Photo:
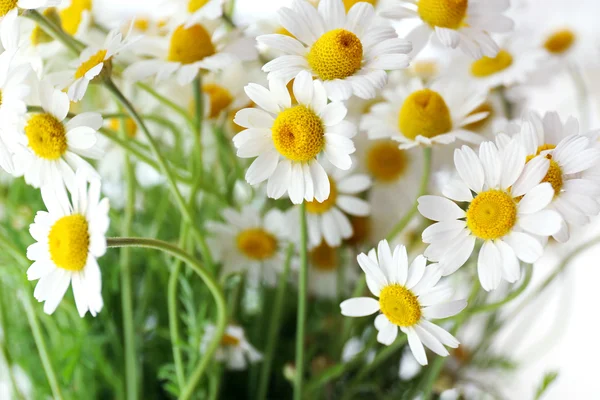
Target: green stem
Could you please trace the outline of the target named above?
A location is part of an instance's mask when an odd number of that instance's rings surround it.
[[[300,265],[298,289],[297,321],[296,342],[295,380],[294,391],[294,400],[302,400],[304,371],[304,343],[306,316],[307,288],[308,278],[307,239],[306,203],[304,201],[300,207],[300,231],[301,235],[300,250]]]
[[[138,247],[155,249],[166,252],[186,263],[197,273],[204,282],[214,298],[216,304],[217,318],[215,334],[208,346],[202,358],[194,370],[189,380],[180,395],[179,400],[187,400],[191,398],[204,373],[210,364],[213,356],[220,344],[221,339],[225,331],[227,323],[227,308],[225,299],[222,291],[216,279],[192,256],[178,247],[163,241],[147,238],[107,238],[107,247]]]
[[[197,165],[196,167],[198,172],[197,180],[203,181],[203,148],[201,138],[204,113],[204,109],[202,89],[202,81],[201,74],[200,74],[193,80],[193,90],[195,105],[196,120],[195,123],[194,144],[196,149]],[[192,154],[191,159],[192,161],[196,160],[193,153]]]
[[[136,85],[148,93],[160,102],[164,104],[170,108],[182,117],[186,122],[192,130],[196,126],[196,122],[191,118],[189,114],[185,109],[169,99],[159,93],[147,84],[139,82]]]
[[[291,243],[288,248],[286,259],[283,272],[280,276],[273,307],[271,314],[271,318],[267,333],[267,343],[263,359],[257,398],[259,400],[266,399],[273,358],[273,354],[277,344],[279,335],[279,331],[281,324],[281,318],[286,292],[287,284],[291,261],[294,251],[294,247]]]
[[[409,210],[400,220],[386,237],[387,240],[391,242],[397,235],[401,233],[414,217],[418,210],[418,198],[426,194],[428,188],[431,171],[432,150],[431,147],[424,147],[423,152],[423,171],[419,188],[418,194],[412,206]]]
[[[182,355],[181,354],[178,320],[177,307],[177,293],[178,281],[181,269],[181,265],[180,262],[176,262],[169,276],[168,287],[168,304],[169,326],[170,335],[177,382],[179,386],[180,390],[185,386],[185,378]],[[186,223],[183,228],[184,230],[180,236],[181,241],[187,237],[187,233],[190,229]]]

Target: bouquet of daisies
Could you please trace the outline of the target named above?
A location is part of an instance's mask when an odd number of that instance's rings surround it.
[[[279,7],[276,19],[239,23],[234,15],[242,0],[175,0],[164,3],[160,19],[141,12],[105,27],[90,0],[0,0],[0,165],[2,169],[0,228],[0,391],[2,399],[333,399],[498,398],[519,367],[512,354],[492,346],[504,328],[559,279],[573,257],[600,241],[588,238],[586,225],[600,212],[600,147],[597,131],[589,131],[588,93],[577,60],[578,36],[570,30],[515,25],[509,0],[294,0]],[[540,113],[528,109],[528,93],[563,72],[568,75],[579,100],[581,122],[551,110]],[[536,262],[546,254],[560,255],[561,263],[535,287]],[[558,375],[551,370],[534,388],[540,397]],[[411,30],[399,35],[404,20],[412,20]]]

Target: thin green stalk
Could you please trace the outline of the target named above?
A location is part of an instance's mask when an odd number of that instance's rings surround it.
[[[307,289],[308,277],[307,238],[306,204],[304,201],[300,207],[300,231],[301,235],[300,242],[300,265],[298,289],[298,300],[297,319],[295,368],[296,368],[295,376],[294,395],[294,400],[302,400],[303,396],[304,360],[304,344],[306,317]]]
[[[178,247],[163,241],[149,238],[107,238],[107,247],[138,247],[155,249],[166,252],[188,264],[200,277],[204,282],[214,298],[216,307],[217,317],[215,334],[208,346],[202,358],[194,370],[191,376],[180,395],[179,400],[189,400],[195,392],[196,388],[209,365],[215,352],[218,348],[222,337],[225,331],[227,323],[227,308],[225,299],[222,291],[217,281],[207,269],[191,255]]]
[[[201,74],[198,75],[193,82],[193,90],[195,106],[195,114],[196,119],[195,123],[194,144],[196,151],[196,158],[192,152],[191,160],[197,164],[196,167],[199,175],[194,178],[203,182],[203,149],[201,137],[204,113],[204,109],[202,89],[202,81]]]
[[[159,93],[147,84],[139,82],[136,85],[148,93],[160,102],[164,104],[170,108],[182,117],[183,117],[186,122],[191,129],[194,129],[195,125],[195,121],[191,118],[189,114],[185,109],[169,99]]]
[[[386,237],[387,240],[391,242],[397,235],[401,233],[414,217],[418,210],[418,198],[426,194],[428,188],[431,171],[432,152],[431,147],[424,147],[423,152],[423,171],[417,196],[412,206],[409,210],[400,220]]]
[[[277,289],[273,307],[271,313],[271,317],[267,333],[267,344],[264,353],[259,383],[258,393],[256,397],[259,400],[266,399],[268,387],[272,366],[273,356],[278,340],[281,323],[281,317],[284,304],[291,261],[295,247],[290,243],[287,253],[283,271],[279,279],[279,283]]]

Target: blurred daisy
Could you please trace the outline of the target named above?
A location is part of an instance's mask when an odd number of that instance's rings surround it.
[[[374,248],[370,251],[368,256],[362,252],[357,258],[361,269],[365,272],[368,286],[371,292],[378,300],[368,297],[351,298],[340,304],[342,315],[353,317],[365,316],[381,312],[375,319],[375,326],[378,331],[377,341],[388,346],[395,341],[399,329],[408,336],[408,342],[415,359],[422,365],[427,365],[427,358],[423,344],[440,356],[450,355],[444,345],[455,348],[460,344],[451,334],[428,320],[431,319],[446,318],[457,314],[467,306],[466,300],[449,300],[454,295],[450,286],[437,285],[441,277],[441,271],[437,265],[426,266],[426,260],[421,254],[409,265],[405,246],[397,246],[392,252],[386,240],[379,242],[376,255]]]
[[[179,85],[189,84],[198,74],[201,69],[210,70],[222,69],[234,62],[241,60],[250,60],[256,58],[256,50],[253,42],[236,31],[226,33],[217,21],[208,21],[188,26],[186,24],[177,26],[167,38],[150,37],[142,38],[133,48],[134,53],[148,58],[132,63],[123,73],[125,78],[136,81],[142,80],[154,75],[156,82],[167,80],[174,76]]]
[[[314,81],[308,72],[303,71],[294,79],[293,92],[298,104],[292,105],[290,95],[284,82],[278,79],[270,79],[269,89],[253,83],[246,86],[245,90],[249,98],[262,109],[249,108],[239,111],[235,117],[235,123],[247,129],[236,135],[233,139],[239,157],[245,158],[258,157],[249,168],[246,174],[246,180],[253,186],[268,179],[267,195],[272,198],[279,198],[287,191],[293,204],[300,204],[303,200],[323,202],[330,196],[330,182],[328,176],[317,157],[322,155],[337,168],[347,170],[352,166],[351,155],[355,150],[352,140],[356,133],[355,127],[344,119],[348,112],[342,102],[327,103],[327,98],[323,84],[319,81]]]
[[[458,48],[475,59],[485,56],[494,57],[499,50],[490,33],[505,33],[511,31],[514,25],[511,19],[502,14],[510,5],[510,0],[399,0],[396,5],[388,8],[381,13],[383,17],[400,20],[417,18],[420,23],[406,38],[413,44],[415,54],[421,51],[426,45],[433,32],[444,46],[451,48]]]
[[[343,266],[340,257],[340,252],[343,251],[340,247],[332,247],[323,241],[317,246],[311,249],[309,255],[309,264],[310,268],[309,277],[309,291],[319,298],[333,299],[340,293],[346,293],[353,283],[356,282],[357,274]],[[344,268],[344,272],[340,275],[340,268]],[[344,279],[339,281],[340,276]]]
[[[365,330],[362,337],[353,337],[348,340],[344,345],[342,351],[341,360],[345,363],[351,362],[354,358],[362,353],[368,340],[368,336],[369,330]],[[376,353],[375,350],[370,350],[364,355],[364,359],[367,364],[371,363],[375,357]]]
[[[487,91],[469,87],[457,81],[441,80],[432,83],[429,88],[424,87],[420,80],[414,79],[405,86],[399,86],[393,89],[384,90],[383,94],[385,101],[372,106],[369,113],[363,117],[359,128],[366,130],[370,139],[390,138],[400,143],[399,148],[406,149],[421,145],[428,146],[435,144],[449,144],[458,139],[471,143],[479,144],[482,140],[480,136],[466,129],[468,125],[481,120],[487,116],[487,112],[471,113],[486,100]]]
[[[34,262],[28,270],[27,275],[29,280],[39,280],[33,295],[39,302],[44,302],[44,312],[51,315],[57,308],[71,282],[77,309],[81,318],[89,311],[93,317],[104,307],[101,292],[101,275],[97,261],[106,251],[106,234],[109,224],[109,204],[107,199],[100,200],[100,181],[92,181],[88,187],[85,176],[78,174],[76,184],[69,200],[63,187],[46,186],[42,187],[42,197],[48,211],[39,211],[29,229],[36,242],[27,248],[27,257]]]
[[[409,348],[405,348],[400,359],[398,375],[401,380],[406,381],[412,380],[414,378],[422,371],[422,367],[420,363],[415,359],[415,357]]]
[[[4,0],[0,5],[0,19],[4,17],[11,12],[16,13],[20,10],[39,9],[56,6],[60,5],[63,0]]]
[[[408,67],[409,61],[408,53],[411,49],[411,44],[406,40],[398,38],[395,29],[385,22],[377,18],[372,5],[365,2],[358,2],[346,13],[342,0],[321,0],[317,9],[304,0],[294,0],[291,8],[284,7],[279,10],[279,15],[282,26],[294,36],[278,34],[265,35],[257,37],[257,41],[261,44],[281,51],[285,54],[264,65],[263,70],[269,73],[269,78],[281,78],[287,83],[301,71],[308,71],[313,76],[322,81],[329,98],[333,100],[347,100],[352,94],[365,99],[375,97],[378,90],[383,87],[387,79],[386,70],[394,70]]]
[[[262,354],[257,351],[246,339],[244,331],[242,327],[234,325],[228,325],[221,339],[221,343],[215,354],[216,361],[224,362],[229,370],[242,370],[246,369],[249,363],[252,364],[262,360]],[[216,328],[210,324],[205,326],[205,331],[201,345],[201,352],[205,352],[208,345],[214,337]]]
[[[221,71],[209,73],[202,78],[202,91],[206,98],[204,109],[205,118],[212,120],[232,110],[239,110],[249,104],[249,100],[244,91],[244,86],[249,82],[243,65],[239,61],[227,66]]]
[[[16,150],[14,159],[16,171],[24,176],[26,182],[35,187],[39,187],[49,184],[65,184],[71,187],[75,181],[75,172],[79,170],[89,179],[99,179],[98,175],[92,166],[80,156],[97,159],[101,157],[102,153],[96,145],[98,129],[102,126],[102,118],[99,113],[89,112],[82,113],[70,119],[67,123],[63,122],[69,111],[70,104],[67,94],[52,87],[48,82],[42,81],[39,88],[39,96],[43,112],[37,113],[29,113],[26,117],[25,125],[19,139],[21,144]]]
[[[483,288],[489,291],[497,288],[502,279],[512,283],[520,278],[520,261],[533,264],[542,254],[543,246],[540,240],[559,231],[561,224],[561,217],[557,212],[546,209],[552,200],[554,192],[550,183],[541,183],[549,168],[550,160],[540,155],[526,163],[526,151],[515,138],[504,149],[499,150],[493,142],[482,143],[479,150],[479,156],[467,146],[455,150],[454,161],[460,179],[453,179],[443,190],[443,196],[423,196],[418,199],[418,210],[424,217],[438,222],[427,228],[422,235],[423,242],[429,243],[424,255],[433,261],[439,261],[443,275],[449,275],[462,266],[471,255],[478,239],[483,242],[477,262],[479,279]],[[469,202],[466,212],[454,202]]]
[[[184,20],[186,24],[185,26],[189,27],[204,20],[214,20],[221,17],[223,13],[224,0],[178,0],[177,3],[178,9],[175,17]],[[173,0],[169,0],[170,4]]]
[[[59,11],[60,23],[63,30],[70,35],[79,39],[86,35],[92,21],[92,0],[71,0],[69,5],[63,8]]]
[[[224,274],[239,271],[247,271],[251,282],[257,282],[262,281],[269,285],[274,285],[277,280],[277,274],[284,264],[286,244],[289,238],[284,214],[280,211],[275,209],[268,211],[263,217],[255,206],[247,205],[239,212],[229,208],[222,212],[225,223],[215,222],[208,222],[207,229],[213,236],[210,241],[215,251],[215,258],[223,263]]]

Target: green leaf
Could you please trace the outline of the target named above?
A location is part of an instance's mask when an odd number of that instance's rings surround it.
[[[545,374],[543,379],[541,383],[536,392],[535,399],[535,400],[539,400],[543,395],[556,379],[558,376],[558,372],[556,371],[550,371]]]

